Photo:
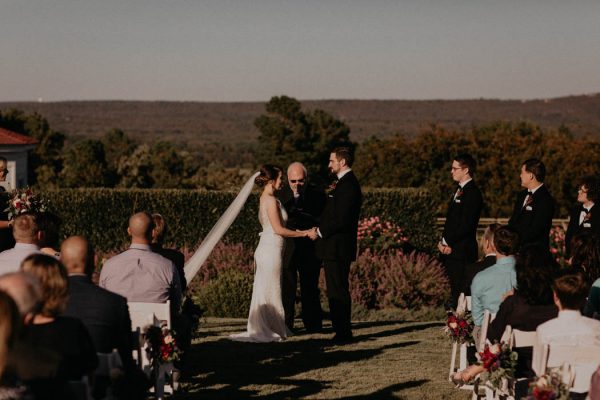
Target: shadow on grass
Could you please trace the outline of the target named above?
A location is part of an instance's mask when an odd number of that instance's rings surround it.
[[[444,323],[438,322],[430,322],[426,323],[422,323],[406,326],[401,327],[396,329],[388,330],[384,330],[380,332],[364,334],[362,335],[356,335],[355,339],[359,341],[362,340],[366,340],[391,336],[427,329],[433,327],[440,326],[444,326]]]
[[[385,400],[390,399],[397,399],[399,398],[392,393],[406,389],[420,386],[430,381],[428,380],[417,380],[413,381],[409,381],[388,386],[388,387],[379,390],[367,395],[362,395],[347,397],[344,398],[346,399],[356,400],[371,399]]]

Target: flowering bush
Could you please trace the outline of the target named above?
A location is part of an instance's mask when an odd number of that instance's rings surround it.
[[[254,276],[250,273],[246,273],[231,269],[231,270],[220,273],[217,278],[209,282],[198,291],[195,296],[195,300],[198,304],[208,316],[221,317],[237,317],[242,318],[248,316],[252,294]]]
[[[47,204],[45,200],[33,193],[31,188],[28,187],[24,189],[14,189],[11,194],[8,204],[8,206],[4,211],[8,212],[8,219],[10,220],[19,215],[27,213],[39,213],[47,211]]]
[[[491,346],[486,345],[483,351],[479,353],[480,359],[480,363],[485,369],[481,376],[481,381],[493,389],[502,389],[506,381],[514,379],[515,370],[517,364],[518,354],[510,349],[508,344],[501,342]]]
[[[567,400],[569,397],[569,391],[562,379],[562,370],[559,368],[554,368],[544,375],[536,379],[530,384],[528,400]]]
[[[254,265],[253,250],[245,246],[241,243],[234,244],[219,242],[215,247],[206,261],[193,280],[192,291],[196,291],[201,287],[205,286],[209,282],[216,279],[218,276],[226,271],[235,270],[243,273],[252,274],[254,270]],[[194,254],[190,253],[188,258]]]
[[[552,255],[559,264],[564,266],[566,264],[565,255],[566,252],[565,247],[565,231],[563,227],[559,226],[553,226],[550,231],[550,251]]]
[[[167,363],[179,360],[180,352],[175,339],[175,332],[164,326],[148,325],[144,331],[145,339],[145,349],[151,362],[161,363],[159,364]]]
[[[376,253],[386,252],[396,250],[402,250],[407,242],[408,238],[400,227],[389,221],[383,221],[378,217],[365,218],[359,221],[357,236],[359,251],[362,252],[369,249]]]
[[[455,311],[452,311],[448,313],[446,324],[444,331],[449,338],[454,342],[463,343],[469,343],[473,342],[472,332],[474,326],[472,316],[470,312],[466,311],[459,312]]]
[[[413,252],[409,254],[403,254],[400,250],[395,251],[381,254],[376,254],[370,251],[362,253],[352,267],[350,273],[350,283],[351,297],[353,302],[369,309],[396,307],[416,309],[427,306],[440,306],[448,296],[449,290],[448,280],[445,276],[440,263],[434,258],[425,254]]]

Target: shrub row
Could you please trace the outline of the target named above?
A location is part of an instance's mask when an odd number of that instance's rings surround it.
[[[120,189],[64,189],[53,191],[46,191],[42,195],[49,200],[51,210],[62,218],[61,237],[79,234],[88,237],[100,251],[108,252],[120,249],[128,245],[128,239],[126,230],[128,218],[132,213],[143,210],[161,213],[168,221],[169,231],[166,240],[169,245],[182,249],[194,249],[211,228],[235,197],[236,193],[212,191],[143,189],[124,190]],[[411,246],[424,251],[432,251],[436,240],[435,221],[435,206],[428,192],[420,189],[379,189],[365,191],[361,217],[370,217],[377,216],[385,220],[391,221],[402,228]],[[258,212],[258,194],[251,195],[246,205],[226,235],[225,240],[231,243],[241,243],[252,248],[258,243],[260,227],[257,216]]]

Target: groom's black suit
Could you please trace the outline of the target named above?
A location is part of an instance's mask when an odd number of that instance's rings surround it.
[[[351,339],[351,303],[348,278],[349,278],[350,263],[356,259],[357,245],[357,233],[358,223],[362,201],[362,195],[360,186],[355,174],[351,171],[340,178],[335,187],[328,195],[327,202],[321,218],[319,228],[321,239],[317,241],[317,256],[322,259],[324,263],[331,318],[336,337],[340,339]]]
[[[320,294],[318,285],[321,266],[321,261],[316,257],[315,243],[308,238],[296,238],[287,240],[286,251],[282,274],[282,297],[287,327],[293,328],[297,280],[298,273],[300,278],[300,282],[302,309],[302,318],[304,326],[308,331],[318,331],[322,329],[322,312],[320,302]],[[294,198],[292,190],[287,186],[282,193],[281,200],[288,214],[287,228],[294,230],[307,230],[318,225],[318,220],[323,211],[326,199],[323,191],[308,185],[298,198]]]

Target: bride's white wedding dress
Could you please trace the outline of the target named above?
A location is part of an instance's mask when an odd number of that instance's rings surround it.
[[[268,216],[266,207],[261,200],[259,207],[259,220],[263,230],[260,234],[260,239],[254,255],[256,267],[252,296],[246,332],[229,336],[232,340],[252,342],[265,342],[280,341],[286,338],[290,333],[285,324],[284,310],[281,295],[281,280],[282,258],[284,247],[284,238],[274,232]],[[287,214],[278,200],[277,202],[282,220],[282,226],[287,220]]]

